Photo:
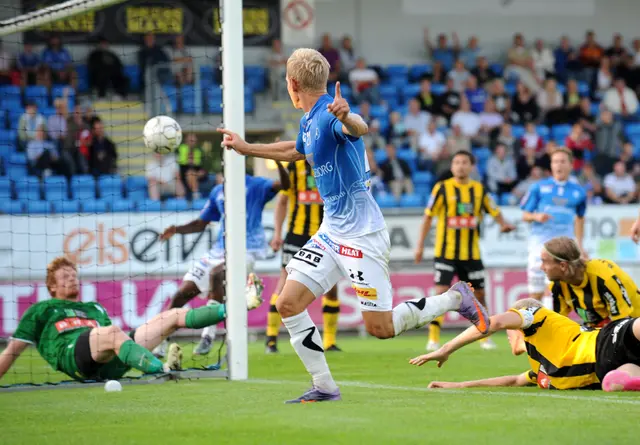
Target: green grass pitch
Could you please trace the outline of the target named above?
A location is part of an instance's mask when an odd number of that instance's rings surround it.
[[[283,335],[280,356],[264,355],[262,342],[250,344],[250,381],[232,382],[213,379],[146,385],[125,386],[122,393],[107,393],[101,388],[79,388],[59,390],[40,390],[23,393],[0,393],[0,442],[4,444],[216,444],[301,444],[475,444],[507,445],[518,444],[636,444],[639,436],[640,398],[637,394],[608,394],[590,391],[545,391],[534,388],[518,389],[480,389],[448,392],[425,389],[428,381],[473,379],[521,372],[527,369],[526,357],[511,357],[505,337],[497,337],[499,350],[482,352],[476,344],[469,346],[452,357],[442,370],[433,365],[415,369],[406,363],[408,359],[423,351],[426,337],[410,336],[384,341],[374,339],[342,338],[339,343],[346,352],[328,354],[328,362],[341,386],[343,401],[338,403],[299,405],[283,405],[283,400],[299,396],[310,385],[307,374]],[[35,378],[55,377],[33,350],[24,354],[0,384],[24,380],[31,372]]]

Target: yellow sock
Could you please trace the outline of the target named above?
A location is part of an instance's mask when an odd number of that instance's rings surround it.
[[[440,338],[441,326],[443,322],[444,316],[439,316],[431,322],[429,329],[429,342],[440,343]]]
[[[339,300],[330,300],[323,296],[322,302],[323,318],[323,342],[324,350],[336,344],[336,337],[338,325],[338,321],[340,308],[340,304]]]
[[[278,297],[278,294],[273,294],[270,301],[270,306],[267,318],[267,326],[266,331],[267,341],[275,341],[279,332],[281,321],[280,315],[277,311],[275,304]]]

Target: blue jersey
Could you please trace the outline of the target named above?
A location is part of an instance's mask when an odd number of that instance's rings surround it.
[[[309,112],[302,117],[296,147],[299,152],[305,155],[307,161],[312,167],[317,187],[324,204],[324,216],[321,229],[342,238],[354,238],[385,229],[383,216],[369,189],[370,181],[370,171],[364,145],[362,139],[346,135],[342,130],[342,123],[327,110],[327,106],[334,101],[330,95],[323,95]]]
[[[559,182],[552,178],[547,178],[532,185],[527,195],[523,198],[521,207],[524,211],[550,214],[551,218],[546,223],[533,222],[530,229],[531,241],[538,245],[542,244],[552,238],[559,236],[574,237],[574,223],[576,217],[584,217],[586,210],[586,193],[581,185],[574,178],[564,182]]]
[[[246,190],[246,228],[247,242],[246,247],[248,251],[262,251],[266,249],[267,245],[264,229],[262,223],[262,215],[265,205],[276,196],[277,192],[274,188],[274,181],[266,178],[259,177],[255,177],[247,175],[245,180]],[[212,189],[208,200],[201,212],[200,219],[207,222],[220,221],[220,229],[213,250],[219,251],[224,249],[224,191],[222,185],[218,185]]]

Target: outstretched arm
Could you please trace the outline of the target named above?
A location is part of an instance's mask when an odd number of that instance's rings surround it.
[[[209,222],[201,219],[196,219],[186,224],[177,226],[173,225],[168,227],[160,236],[160,240],[163,241],[170,239],[173,235],[178,234],[184,234],[199,233],[204,231],[207,226]]]
[[[457,388],[484,387],[520,387],[532,385],[527,372],[521,374],[517,375],[504,376],[470,381],[456,382],[443,382],[435,381],[430,383],[428,387],[431,388],[450,389]]]
[[[6,349],[0,355],[0,378],[2,378],[5,374],[11,367],[15,361],[27,347],[28,343],[22,341],[16,340],[11,340],[8,345]]]
[[[221,144],[225,148],[234,150],[240,154],[247,156],[251,156],[279,161],[286,161],[293,162],[299,160],[304,159],[304,155],[296,150],[296,141],[281,141],[268,144],[249,144],[237,134],[227,129],[218,129],[217,131],[225,135]]]

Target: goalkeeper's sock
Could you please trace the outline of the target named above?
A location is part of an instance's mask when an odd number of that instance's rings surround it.
[[[271,298],[270,303],[269,311],[267,317],[267,325],[266,329],[267,343],[269,345],[275,345],[277,341],[277,338],[282,320],[275,306],[278,295],[274,293]]]
[[[216,325],[212,325],[204,328],[201,334],[201,338],[209,337],[212,341],[215,337],[217,332],[217,327]]]
[[[214,304],[208,305],[198,308],[189,310],[186,315],[185,322],[185,328],[198,329],[214,326],[226,318],[226,308],[224,304]]]
[[[118,358],[124,363],[144,373],[158,373],[163,372],[163,363],[148,350],[142,346],[137,344],[132,340],[128,340],[121,344],[118,354]]]
[[[444,316],[440,316],[430,322],[429,331],[429,342],[431,343],[440,344],[440,338],[441,328]]]
[[[336,344],[336,336],[338,325],[338,321],[340,309],[340,300],[331,300],[324,296],[322,300],[323,322],[323,345],[325,350]]]
[[[458,310],[463,296],[458,291],[448,291],[439,295],[406,301],[400,304],[393,309],[393,320],[395,337],[408,330],[421,327],[432,321],[437,317],[449,311]]]
[[[282,319],[291,336],[290,342],[296,352],[303,363],[306,369],[312,377],[314,387],[324,392],[331,393],[335,392],[338,388],[332,376],[327,363],[321,343],[321,338],[317,328],[314,324],[306,310],[301,313],[294,316]]]

